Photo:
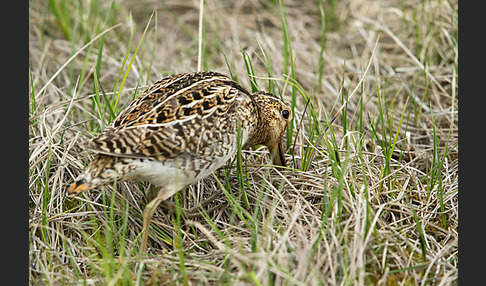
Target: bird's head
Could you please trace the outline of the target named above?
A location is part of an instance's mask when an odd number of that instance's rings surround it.
[[[252,143],[252,145],[263,144],[269,149],[271,156],[274,165],[286,166],[285,155],[285,150],[282,139],[289,124],[292,118],[292,113],[289,107],[284,102],[274,95],[263,91],[260,91],[252,94],[253,99],[256,104],[259,114],[259,120],[258,129]]]

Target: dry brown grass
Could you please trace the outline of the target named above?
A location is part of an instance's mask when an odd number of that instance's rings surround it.
[[[40,0],[30,2],[29,57],[30,98],[29,111],[29,235],[30,282],[34,284],[162,284],[351,285],[457,285],[458,262],[457,65],[457,1],[380,1],[356,0],[324,2],[319,10],[319,1],[284,1],[286,21],[294,64],[285,55],[284,29],[278,2],[248,1],[205,1],[202,68],[235,74],[244,86],[251,88],[241,50],[248,55],[260,88],[282,94],[287,103],[295,100],[293,133],[289,137],[289,158],[292,168],[281,171],[265,165],[268,158],[264,148],[243,152],[243,173],[237,173],[236,162],[180,193],[180,203],[187,208],[216,191],[222,193],[207,209],[220,203],[223,207],[200,218],[186,219],[162,209],[154,215],[147,254],[138,252],[143,209],[147,201],[143,193],[149,186],[142,182],[121,183],[72,198],[66,197],[66,189],[92,157],[78,146],[109,123],[109,103],[116,95],[127,67],[154,9],[156,13],[128,73],[115,112],[119,111],[146,86],[167,74],[197,70],[199,1],[129,1],[72,3]],[[329,131],[322,132],[328,118],[342,106],[343,98],[359,87]],[[292,86],[280,80],[289,78],[296,80],[304,89],[292,95]],[[108,101],[94,83],[97,77]],[[106,30],[104,36],[83,47]],[[269,75],[281,81],[268,81]],[[371,69],[363,74],[370,61]]]

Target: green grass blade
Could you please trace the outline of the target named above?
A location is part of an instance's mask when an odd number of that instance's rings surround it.
[[[150,17],[142,35],[141,38],[131,59],[124,74],[123,78],[117,93],[115,97],[114,108],[116,111],[119,101],[120,95],[122,91],[130,70],[142,44],[149,27],[155,12],[153,12]]]

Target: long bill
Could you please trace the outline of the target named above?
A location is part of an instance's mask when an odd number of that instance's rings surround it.
[[[288,167],[287,166],[285,158],[285,150],[283,142],[280,142],[270,148],[271,156],[273,164],[276,165],[284,167]]]

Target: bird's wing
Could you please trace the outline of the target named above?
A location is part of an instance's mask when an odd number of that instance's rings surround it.
[[[232,80],[221,74],[204,72],[201,76],[197,73],[172,76],[165,78],[148,88],[119,115],[99,136],[88,141],[83,144],[85,148],[96,152],[109,155],[142,158],[152,157],[160,159],[167,158],[172,158],[182,153],[193,152],[203,149],[205,144],[211,144],[210,139],[216,140],[224,132],[234,132],[238,111],[238,98],[247,97],[248,93],[240,86]]]

